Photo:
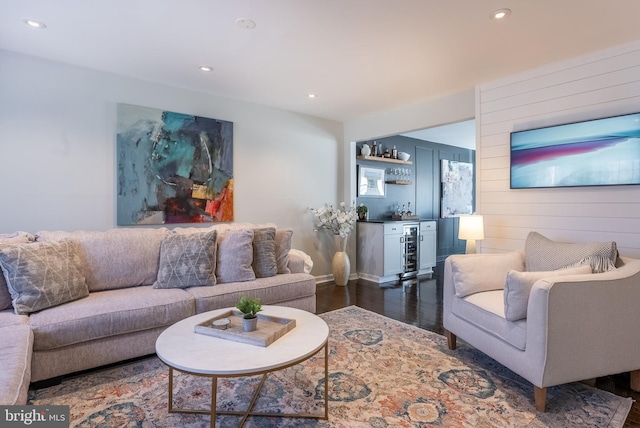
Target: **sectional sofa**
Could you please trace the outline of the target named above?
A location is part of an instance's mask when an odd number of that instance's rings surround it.
[[[309,273],[312,263],[306,254],[291,249],[292,231],[269,224],[263,225],[229,223],[203,228],[121,228],[98,232],[76,231],[41,231],[34,234],[22,232],[0,236],[0,338],[0,405],[25,404],[30,383],[59,377],[68,374],[154,353],[156,338],[167,326],[197,313],[232,306],[243,295],[260,298],[263,304],[288,306],[315,312],[316,282]]]

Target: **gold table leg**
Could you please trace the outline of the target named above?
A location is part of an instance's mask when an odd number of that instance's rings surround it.
[[[208,414],[211,418],[210,428],[215,428],[215,422],[218,415],[224,415],[241,416],[242,418],[238,426],[242,427],[249,416],[283,417],[290,418],[312,418],[328,420],[328,342],[324,342],[324,377],[325,381],[324,390],[324,414],[300,413],[280,413],[258,412],[252,411],[253,407],[257,401],[268,374],[273,371],[253,374],[255,375],[262,374],[262,378],[252,398],[246,411],[217,411],[217,378],[226,376],[209,376],[212,378],[211,397],[211,406],[209,410],[181,409],[173,407],[173,384],[174,368],[169,365],[169,380],[168,413]],[[311,358],[315,353],[304,360],[296,362],[272,371],[282,370]],[[207,376],[201,374],[178,370],[182,372],[197,376]],[[231,377],[239,377],[237,376],[228,376]]]

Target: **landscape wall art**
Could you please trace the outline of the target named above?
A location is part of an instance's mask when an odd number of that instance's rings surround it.
[[[510,185],[512,189],[564,187],[626,185],[640,184],[640,113],[629,114],[528,130],[511,132]]]
[[[233,123],[226,121],[125,104],[117,104],[117,225],[229,222],[234,220],[233,199]]]

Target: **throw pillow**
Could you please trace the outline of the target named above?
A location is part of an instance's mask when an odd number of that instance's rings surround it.
[[[478,292],[503,289],[507,273],[512,270],[523,271],[524,265],[521,252],[508,252],[510,253],[492,254],[482,254],[456,255],[450,256],[455,292],[458,297],[463,297]]]
[[[530,292],[533,285],[537,280],[560,276],[586,274],[592,273],[592,268],[588,265],[584,265],[576,267],[551,271],[520,272],[516,271],[510,271],[507,275],[504,291],[504,300],[505,318],[509,321],[516,321],[527,317],[527,309]]]
[[[525,247],[525,262],[527,271],[551,271],[585,262],[590,264],[594,273],[602,272],[615,269],[615,264],[618,252],[615,242],[574,243],[555,242],[536,232],[530,232],[526,240]]]
[[[255,280],[255,275],[252,268],[253,256],[253,231],[249,229],[243,229],[239,230],[229,230],[219,235],[218,240],[216,272],[217,283],[224,283],[239,282]]]
[[[291,249],[293,230],[291,229],[276,229],[275,244],[276,250],[276,254],[277,274],[285,274],[292,273],[288,266],[289,262],[289,253]]]
[[[0,250],[0,265],[3,269],[16,314],[27,314],[84,297],[89,293],[84,274],[84,267],[75,243],[69,240],[62,241],[21,244],[5,247]]]
[[[25,232],[16,232],[9,234],[0,234],[0,249],[5,246],[16,244],[26,244],[35,240],[35,236]],[[0,266],[0,311],[11,308],[12,306],[12,300],[3,272]]]
[[[166,237],[161,243],[159,268],[156,282],[153,284],[153,288],[185,288],[195,286],[212,286],[216,284],[215,270],[216,262],[216,243],[217,231],[203,233],[187,234],[177,234]]]
[[[276,229],[272,227],[270,228],[253,229],[254,235],[252,244],[253,248],[253,258],[252,267],[255,274],[256,278],[272,277],[278,273],[278,269],[276,261],[276,247],[275,243]]]

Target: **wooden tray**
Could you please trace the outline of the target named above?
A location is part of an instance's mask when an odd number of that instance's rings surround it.
[[[251,332],[245,332],[243,329],[243,316],[241,312],[236,310],[230,309],[217,316],[195,326],[195,333],[197,333],[242,343],[266,347],[268,346],[294,328],[296,324],[295,319],[282,318],[258,313],[258,318],[257,329]],[[228,318],[231,322],[227,329],[220,329],[212,327],[212,322],[221,318]]]
[[[413,215],[403,215],[401,216],[393,214],[392,217],[393,220],[418,220],[419,218],[419,216]]]

